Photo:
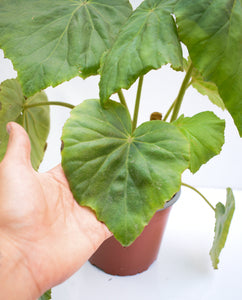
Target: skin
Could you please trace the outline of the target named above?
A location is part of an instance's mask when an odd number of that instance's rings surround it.
[[[111,236],[106,226],[97,220],[94,214],[90,209],[79,206],[73,197],[63,171],[60,165],[46,173],[39,174],[32,168],[30,160],[30,142],[27,134],[21,126],[12,122],[6,126],[9,133],[9,141],[6,154],[0,165],[0,298],[11,300],[30,300],[37,299],[48,289],[64,281],[80,268],[96,250],[104,240]]]

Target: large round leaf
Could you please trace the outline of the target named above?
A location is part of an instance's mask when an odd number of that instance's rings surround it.
[[[15,121],[24,127],[28,134],[31,142],[31,161],[34,168],[38,169],[40,163],[43,159],[46,141],[49,132],[50,120],[49,106],[40,106],[28,108],[24,108],[24,106],[48,101],[47,97],[44,92],[38,93],[27,99],[23,95],[20,84],[16,79],[4,81],[0,86],[0,162],[5,154],[8,141],[8,135],[6,131],[6,124],[11,121]]]
[[[174,125],[160,121],[152,121],[143,124],[132,133],[130,115],[123,105],[109,100],[106,110],[101,107],[99,100],[86,100],[71,112],[71,116],[64,126],[63,133],[64,148],[62,152],[62,165],[68,180],[75,199],[82,205],[88,206],[95,210],[99,220],[104,221],[117,239],[125,246],[129,245],[141,232],[157,209],[162,208],[166,201],[170,199],[180,188],[181,180],[181,173],[188,167],[189,151],[189,145],[186,139]]]
[[[55,86],[64,81],[79,75],[86,77],[93,74],[97,74],[102,54],[110,47],[119,30],[121,25],[125,22],[131,11],[131,6],[128,0],[82,0],[78,1],[58,0],[4,0],[0,2],[0,46],[4,50],[6,57],[11,59],[15,68],[18,72],[19,79],[23,85],[24,94],[28,96],[51,85]]]

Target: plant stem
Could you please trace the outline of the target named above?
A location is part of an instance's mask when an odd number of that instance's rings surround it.
[[[121,89],[117,92],[121,103],[122,104],[128,109],[128,108],[125,98]]]
[[[191,189],[200,195],[211,208],[215,211],[215,210],[214,206],[210,203],[206,197],[195,188],[194,187],[184,183],[181,184],[186,187]]]
[[[191,79],[187,86],[188,89],[192,84],[193,82],[193,79]]]
[[[68,103],[56,101],[48,101],[44,102],[30,104],[26,104],[24,105],[24,109],[26,109],[39,106],[50,105],[54,105],[66,107],[72,109],[76,106],[73,105]]]
[[[193,67],[192,63],[190,63],[185,77],[183,81],[177,97],[176,100],[173,112],[171,119],[171,122],[176,120],[182,103],[185,92],[188,87],[188,86],[191,76],[193,68]]]
[[[166,121],[172,111],[173,107],[174,108],[176,102],[176,98],[174,102],[173,100],[173,102],[166,114],[163,119],[163,121]]]
[[[144,76],[142,76],[144,75],[140,76],[138,85],[136,99],[134,113],[132,125],[132,132],[136,129],[138,117],[139,108],[140,104],[141,94],[143,84],[143,80]]]

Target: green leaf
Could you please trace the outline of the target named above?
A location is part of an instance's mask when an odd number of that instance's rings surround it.
[[[8,140],[8,135],[6,131],[6,124],[11,121],[14,121],[23,126],[29,135],[31,143],[31,161],[34,169],[38,169],[39,165],[43,158],[45,149],[46,140],[48,136],[50,123],[49,106],[41,106],[24,109],[24,105],[30,105],[36,103],[44,102],[48,101],[47,96],[42,92],[35,95],[27,99],[23,95],[19,82],[15,79],[11,79],[3,82],[0,86],[0,161],[4,156],[6,151]]]
[[[122,105],[113,101],[108,101],[106,109],[102,108],[99,100],[87,100],[73,109],[70,118],[64,126],[62,139],[64,143],[64,148],[62,152],[62,165],[70,185],[74,197],[79,204],[90,207],[96,212],[98,219],[104,222],[122,244],[126,246],[133,242],[147,224],[157,209],[162,208],[166,202],[179,190],[181,183],[181,173],[188,167],[189,151],[188,142],[174,125],[160,121],[145,122],[132,133],[130,116],[128,110]]]
[[[178,26],[178,32],[182,41],[187,47],[194,66],[198,69],[206,81],[214,82],[217,85],[219,93],[226,107],[232,116],[241,136],[242,134],[242,103],[241,99],[242,93],[242,63],[241,59],[242,47],[242,5],[241,0],[195,0],[191,1],[183,0],[179,0],[175,9],[175,13]]]
[[[47,292],[42,295],[39,299],[40,300],[51,300],[51,290],[48,290]]]
[[[55,86],[64,81],[79,75],[86,77],[97,73],[100,63],[100,59],[104,52],[110,47],[120,28],[130,14],[132,10],[131,6],[128,0],[82,0],[78,1],[56,0],[41,0],[37,1],[29,0],[4,0],[0,2],[0,45],[3,49],[6,57],[11,59],[15,68],[18,72],[19,79],[23,86],[23,90],[25,95],[29,96],[51,85]]]
[[[199,170],[202,164],[204,164],[215,155],[219,154],[224,143],[224,137],[225,121],[220,119],[212,112],[202,112],[192,117],[184,117],[183,115],[177,120],[173,124],[177,126],[186,137],[190,144],[190,162],[189,169],[194,173]]]
[[[211,102],[219,107],[224,110],[225,108],[225,106],[218,92],[218,88],[217,87],[214,83],[206,81],[203,80],[201,76],[200,78],[193,77],[191,83],[194,88],[200,93],[203,95],[207,95]]]
[[[152,69],[157,69],[168,63],[172,64],[173,68],[178,69],[182,69],[182,55],[181,46],[177,34],[176,26],[172,14],[175,1],[173,0],[168,1],[162,0],[146,0],[136,9],[122,28],[117,38],[109,52],[105,56],[101,64],[100,96],[102,103],[106,103],[110,96],[121,88],[128,89],[140,75],[143,75]]]
[[[216,206],[215,217],[216,217],[215,232],[214,242],[210,251],[210,255],[214,269],[218,269],[219,257],[221,251],[224,247],[226,241],[230,226],[233,215],[235,208],[235,202],[233,193],[231,189],[227,187],[227,198],[225,207],[222,203],[219,202]]]
[[[211,102],[219,107],[224,110],[226,108],[219,94],[217,86],[213,82],[205,81],[203,77],[198,70],[194,67],[193,67],[191,84],[197,91],[203,95],[207,95]],[[184,61],[185,70],[187,70],[188,64],[188,63],[184,58],[183,63]]]

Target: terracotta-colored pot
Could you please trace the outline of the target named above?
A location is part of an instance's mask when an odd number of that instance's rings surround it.
[[[180,195],[180,191],[174,195],[172,199],[166,203],[164,208],[157,211],[149,223],[144,229],[140,236],[128,247],[123,247],[113,236],[106,240],[98,249],[89,260],[92,264],[101,269],[108,274],[124,276],[129,275],[134,275],[142,272],[148,269],[149,266],[156,260],[165,228],[172,205],[177,201]]]

